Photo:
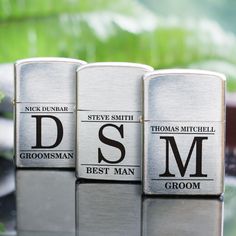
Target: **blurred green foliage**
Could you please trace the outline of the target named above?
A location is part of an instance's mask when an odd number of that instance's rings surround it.
[[[133,0],[120,0],[114,1],[103,0],[0,0],[0,62],[11,62],[22,58],[42,56],[56,56],[78,58],[91,62],[98,61],[129,61],[149,64],[155,68],[186,67],[199,68],[199,64],[205,63],[204,69],[220,70],[229,76],[228,91],[236,91],[236,75],[217,67],[207,67],[209,61],[215,60],[228,63],[234,67],[236,63],[236,40],[234,35],[223,30],[216,22],[206,19],[201,20],[191,19],[187,20],[171,17],[159,16],[137,1]]]
[[[67,13],[91,12],[96,11],[102,11],[105,9],[109,9],[110,11],[121,12],[122,14],[126,14],[131,15],[129,14],[137,13],[137,6],[133,9],[133,1],[129,1],[129,7],[127,7],[127,1],[125,0],[112,1],[106,0],[0,0],[0,20],[5,21],[11,20],[15,21],[30,18],[39,18],[56,15]]]
[[[236,16],[235,12],[236,6],[236,0],[180,0],[176,1],[170,0],[158,0],[158,4],[156,0],[138,0],[141,2],[148,8],[155,12],[157,14],[163,16],[168,16],[173,15],[179,18],[189,18],[200,19],[204,18],[211,19],[216,22],[220,24],[222,28],[223,28],[227,31],[232,31],[230,32],[236,33],[236,29],[235,24]]]

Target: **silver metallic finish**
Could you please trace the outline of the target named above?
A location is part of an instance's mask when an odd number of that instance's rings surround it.
[[[76,186],[76,235],[79,236],[105,236],[103,235],[116,236],[126,235],[133,236],[141,236],[141,184],[101,183],[78,183]]]
[[[77,90],[77,153],[78,159],[77,166],[77,175],[79,178],[94,179],[132,181],[136,181],[141,179],[141,125],[140,120],[142,105],[142,76],[147,72],[153,71],[151,67],[142,64],[126,63],[94,63],[80,67],[77,72],[78,79]]]
[[[220,74],[211,72],[196,70],[164,70],[147,74],[144,78],[144,137],[143,190],[145,194],[162,194],[203,195],[220,195],[224,190],[224,164],[225,122],[225,77]]]
[[[170,236],[175,235],[180,236],[197,236],[201,235],[208,236],[223,236],[223,202],[217,199],[185,199],[177,198],[173,199],[169,198],[145,198],[142,205],[142,236],[154,236],[158,235],[165,236]]]
[[[74,171],[54,170],[27,170],[18,169],[16,172],[16,183],[17,225],[17,232],[19,236],[38,235],[66,235],[75,236],[75,182]]]
[[[62,58],[36,58],[18,61],[15,65],[15,149],[16,165],[19,167],[75,167],[75,138],[76,134],[75,130],[76,124],[75,112],[76,102],[76,69],[85,62],[79,60]]]

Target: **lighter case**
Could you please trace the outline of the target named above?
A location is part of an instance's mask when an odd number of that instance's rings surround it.
[[[141,175],[141,123],[140,123],[142,96],[142,76],[147,72],[153,71],[151,67],[142,64],[126,63],[94,63],[80,67],[77,72],[77,77],[78,81],[77,88],[77,161],[77,175],[79,178],[127,181],[140,181]]]
[[[76,69],[86,62],[74,59],[56,58],[34,58],[17,61],[15,65],[15,157],[17,167],[48,167],[52,168],[57,167],[75,167],[75,139],[76,115],[75,111],[76,103]]]
[[[224,190],[224,156],[225,134],[225,77],[220,74],[206,71],[196,70],[162,70],[147,74],[144,78],[144,148],[143,171],[143,190],[145,194],[178,195],[220,195]]]

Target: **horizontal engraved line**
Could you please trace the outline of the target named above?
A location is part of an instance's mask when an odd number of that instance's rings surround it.
[[[176,120],[145,120],[144,118],[144,122],[149,122],[151,123],[156,122],[171,123],[187,123],[185,122],[192,123],[197,123],[201,122],[202,124],[202,122],[211,123],[220,123],[225,122],[225,120],[215,121],[210,121],[206,120],[200,121],[202,120],[197,121],[185,120],[178,120],[180,121]]]
[[[197,178],[187,179],[174,179],[164,178],[161,178],[157,179],[152,179],[150,180],[161,181],[214,181],[214,179],[199,178],[195,179]]]
[[[110,166],[125,167],[141,167],[138,165],[122,165],[112,164],[114,165],[108,164],[80,164],[83,166]]]
[[[194,132],[189,133],[191,132],[188,133],[187,131],[187,133],[183,132],[184,133],[180,132],[152,132],[152,134],[195,134],[210,135],[215,135],[215,133],[208,133]]]
[[[37,151],[42,152],[51,152],[49,151],[58,152],[73,152],[73,150],[52,150],[42,149],[44,150],[38,149],[31,150],[33,149],[29,150],[20,150],[20,152],[36,152],[34,151],[39,152]]]
[[[103,123],[101,122],[119,123],[140,123],[140,121],[121,121],[123,120],[119,121],[107,120],[97,120],[99,121],[95,120],[91,120],[91,121],[86,120],[82,120],[81,122],[85,122],[89,123],[92,122],[90,123],[94,122],[92,123],[97,122]]]
[[[30,102],[31,101],[24,102],[20,102],[16,101],[16,103],[24,105],[25,104],[38,104],[36,105],[44,104],[48,104],[52,105],[56,104],[57,106],[57,104],[62,105],[74,105],[77,103],[71,102],[66,103],[58,102],[42,102],[40,101],[36,102],[38,101]]]
[[[114,113],[112,112],[117,113],[121,112],[128,113],[141,113],[141,111],[137,110],[139,111],[133,111],[129,110],[131,111],[117,110],[108,110],[110,111],[106,110],[97,110],[83,109],[77,109],[79,108],[75,109],[78,111],[87,112],[94,112],[98,113],[96,112],[109,113],[111,112]]]
[[[59,112],[55,111],[55,112],[54,111],[50,112],[45,112],[47,111],[43,112],[44,111],[40,112],[42,111],[38,112],[21,112],[19,113],[23,113],[36,114],[34,113],[38,114],[42,114],[41,113],[45,114],[46,113],[46,114],[49,113],[73,113],[75,112]]]

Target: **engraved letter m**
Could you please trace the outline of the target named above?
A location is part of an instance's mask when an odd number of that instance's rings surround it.
[[[183,163],[178,149],[175,140],[173,136],[163,136],[159,139],[164,139],[166,142],[166,169],[164,173],[159,175],[161,177],[175,177],[175,174],[171,173],[169,169],[169,147],[171,147],[178,167],[180,173],[182,177],[185,176],[186,171],[193,152],[195,145],[196,147],[196,170],[194,174],[190,174],[190,177],[207,177],[207,174],[203,174],[202,171],[202,146],[203,140],[207,140],[209,138],[205,137],[194,137],[193,141],[191,146],[186,160],[185,163]]]

